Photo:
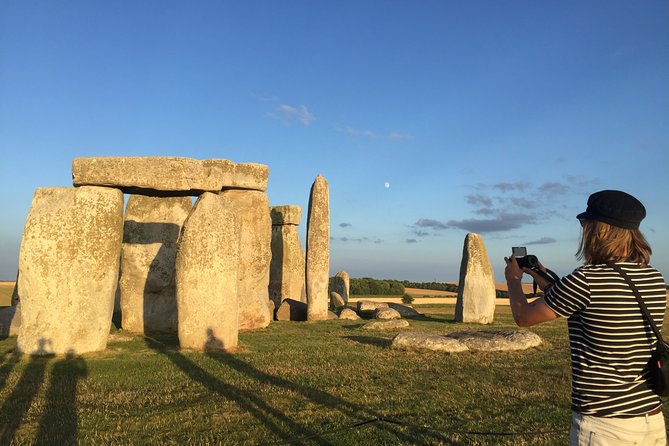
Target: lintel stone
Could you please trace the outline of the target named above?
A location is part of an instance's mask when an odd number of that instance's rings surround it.
[[[231,161],[222,159],[199,160],[190,158],[150,156],[148,157],[83,157],[74,159],[72,165],[73,182],[74,186],[92,185],[114,187],[120,189],[125,193],[154,196],[196,196],[206,192],[217,193],[224,189],[246,189],[266,191],[269,170],[266,165],[247,163],[237,164]]]
[[[300,206],[294,205],[283,205],[279,206],[271,206],[271,211],[272,225],[299,225],[301,219],[301,215],[302,211]]]

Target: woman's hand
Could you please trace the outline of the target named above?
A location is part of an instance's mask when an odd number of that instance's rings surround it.
[[[523,271],[518,264],[516,258],[512,254],[512,256],[503,258],[506,262],[505,275],[507,282],[513,280],[521,280],[522,278]]]

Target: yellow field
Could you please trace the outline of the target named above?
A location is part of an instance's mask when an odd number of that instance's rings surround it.
[[[15,282],[0,282],[0,306],[11,306],[11,297],[15,286]]]

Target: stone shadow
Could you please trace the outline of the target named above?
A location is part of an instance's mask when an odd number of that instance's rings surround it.
[[[138,222],[133,220],[127,220],[124,224],[124,233],[123,244],[152,244],[159,243],[160,247],[150,264],[144,286],[143,297],[143,309],[144,333],[150,335],[167,331],[176,331],[178,320],[178,309],[176,297],[176,248],[180,232],[180,226],[173,223]],[[166,314],[173,315],[173,321],[163,322]]]
[[[391,345],[392,339],[381,338],[369,336],[345,336],[344,338],[363,344],[370,345],[377,347],[383,348],[387,348]]]
[[[297,437],[308,435],[316,435],[316,432],[292,420],[285,414],[254,393],[250,392],[223,380],[215,376],[190,360],[176,349],[178,347],[171,347],[155,338],[146,337],[145,339],[148,347],[164,355],[184,374],[210,391],[228,400],[233,401],[242,409],[250,414],[258,420],[272,432],[287,442]],[[221,342],[214,339],[208,339],[208,347],[212,348],[218,346]],[[324,439],[316,439],[316,444],[328,446],[332,443]],[[162,335],[163,341],[172,339]]]
[[[219,362],[222,366],[231,368],[261,383],[267,384],[300,394],[314,404],[338,411],[343,415],[359,422],[375,419],[381,419],[385,418],[383,414],[363,406],[351,402],[313,387],[298,383],[261,371],[250,364],[239,359],[236,355],[225,352],[208,352],[206,355]],[[381,422],[373,423],[373,427],[382,433],[393,435],[402,444],[418,444],[415,437],[404,432],[398,425]],[[443,438],[430,432],[424,432],[425,435],[441,441]],[[305,437],[309,434],[303,431],[298,433],[296,437]]]

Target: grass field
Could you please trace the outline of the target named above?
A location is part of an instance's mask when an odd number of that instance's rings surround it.
[[[175,337],[145,338],[114,333],[106,351],[74,358],[20,358],[13,354],[16,338],[0,340],[0,444],[180,444],[262,445],[283,444],[324,445],[500,445],[566,445],[570,417],[569,396],[569,356],[565,320],[559,319],[531,329],[546,341],[543,346],[520,352],[421,353],[390,350],[389,341],[397,332],[370,332],[360,329],[363,322],[338,320],[315,323],[275,322],[265,329],[240,334],[240,351],[234,354],[179,351]],[[425,315],[411,320],[412,329],[442,334],[462,330],[515,329],[508,307],[497,307],[495,323],[489,326],[453,323],[454,305],[429,305],[417,307]],[[393,422],[377,421],[382,417]]]
[[[557,320],[532,330],[545,339],[544,346],[522,352],[417,353],[391,350],[387,345],[397,331],[385,333],[360,330],[361,322],[337,320],[317,323],[275,322],[267,329],[239,334],[241,351],[234,354],[206,354],[179,350],[174,336],[152,339],[115,334],[106,351],[77,358],[20,359],[14,355],[15,337],[0,341],[0,444],[7,444],[13,439],[15,444],[262,444],[369,445],[452,444],[565,444],[570,415],[568,351],[565,320]],[[453,305],[432,305],[418,308],[426,315],[410,321],[414,330],[442,333],[471,329],[515,329],[508,308],[499,307],[495,324],[488,326],[453,323]],[[501,433],[555,432],[524,436],[480,435],[465,433],[470,431]],[[376,421],[351,429],[352,425],[382,417],[411,426]],[[292,440],[339,430],[339,432],[306,440]]]
[[[11,305],[11,298],[15,284],[15,282],[0,282],[0,306],[7,306]]]

